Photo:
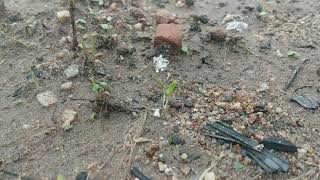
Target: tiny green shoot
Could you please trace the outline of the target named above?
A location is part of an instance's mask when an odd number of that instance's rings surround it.
[[[182,44],[182,45],[181,49],[182,53],[187,54],[189,54],[189,49],[187,44]]]
[[[89,10],[89,14],[92,16],[97,16],[101,14],[101,13],[90,8]]]
[[[263,11],[259,13],[259,16],[263,17],[261,16],[267,16],[269,14],[267,12]]]
[[[31,80],[31,81],[36,87],[37,89],[39,86],[39,82],[37,77],[33,69],[34,68],[31,68],[28,75],[27,74],[27,79],[30,80]]]
[[[102,83],[96,82],[92,82],[91,86],[90,87],[91,91],[96,92],[94,93],[98,94],[103,91],[105,90],[105,85]]]
[[[290,50],[291,51],[288,51],[287,55],[289,56],[287,57],[295,58],[299,58],[300,56],[300,54],[298,52]]]
[[[173,144],[173,135],[171,134],[166,138],[168,139],[166,139],[168,144],[171,145]]]
[[[97,113],[96,112],[92,112],[90,118],[91,121],[95,121],[97,118]]]
[[[85,21],[87,20],[81,19],[77,19],[79,20],[75,20],[77,21],[75,22],[77,26],[78,29],[82,30],[86,30],[86,26],[85,26],[87,22]]]
[[[170,98],[174,92],[175,92],[176,88],[177,81],[175,80],[174,80],[167,86],[165,86],[161,79],[157,80],[157,82],[161,88],[163,92],[163,108],[166,109],[167,109],[167,106]]]
[[[92,0],[93,2],[97,2],[99,6],[103,6],[104,3],[103,0]]]
[[[60,175],[58,175],[57,178],[57,180],[64,180],[64,176]]]
[[[101,29],[105,31],[107,31],[113,28],[113,26],[109,24],[100,24]]]
[[[236,161],[235,163],[234,161],[233,168],[234,168],[236,172],[240,172],[244,170],[245,168],[245,166],[238,161]]]

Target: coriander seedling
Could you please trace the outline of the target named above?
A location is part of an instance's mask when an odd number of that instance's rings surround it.
[[[163,108],[166,109],[167,109],[167,106],[170,98],[175,91],[176,89],[176,84],[177,84],[176,80],[174,80],[167,86],[165,86],[163,82],[162,82],[159,78],[158,83],[160,86],[163,92]]]

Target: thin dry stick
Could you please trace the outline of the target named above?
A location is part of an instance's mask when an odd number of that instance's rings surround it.
[[[73,39],[72,50],[75,51],[77,50],[78,44],[77,37],[76,32],[77,34],[76,29],[75,21],[74,12],[75,8],[74,7],[74,0],[69,0],[69,8],[71,20],[72,30]]]
[[[104,168],[104,167],[108,161],[110,161],[114,151],[114,147],[112,147],[112,148],[107,159],[105,161],[98,169],[99,172],[102,168]]]
[[[251,180],[254,180],[260,177],[263,173],[262,172],[252,178]]]
[[[199,178],[199,180],[203,180],[205,176],[215,165],[214,163],[211,163],[210,167],[205,170],[201,175]]]
[[[141,136],[144,125],[147,119],[148,113],[148,108],[146,108],[145,112],[144,117],[140,126],[140,128],[136,135],[134,136],[134,140],[135,139]],[[136,143],[135,141],[132,147],[131,145],[131,149],[129,161],[129,169],[131,169],[132,165],[132,157],[133,157],[136,144]]]
[[[290,78],[286,86],[285,85],[285,90],[288,90],[292,84],[295,79],[296,79],[297,75],[300,71],[302,68],[304,64],[307,60],[304,58],[302,61],[293,72],[293,73]]]
[[[313,169],[309,170],[309,171],[305,173],[300,175],[300,176],[290,179],[291,180],[301,180],[303,177],[311,175],[315,172],[315,169]]]

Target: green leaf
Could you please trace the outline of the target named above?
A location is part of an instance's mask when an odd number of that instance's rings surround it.
[[[173,143],[173,135],[171,134],[169,135],[168,135],[167,139],[167,143],[170,145],[174,144]]]
[[[111,29],[113,26],[109,24],[100,24],[100,26],[103,30],[107,31]]]
[[[163,83],[161,79],[157,79],[156,81],[159,86],[160,86],[163,91],[165,91],[165,89],[166,89],[164,84]]]
[[[78,23],[80,24],[77,24],[77,28],[82,30],[86,30],[86,27],[82,24]]]
[[[92,0],[94,2],[96,2],[100,5],[98,6],[102,6],[104,4],[103,0]]]
[[[166,90],[165,93],[167,97],[171,96],[172,94],[176,89],[176,80],[173,80],[169,86]]]
[[[100,15],[100,12],[94,10],[90,8],[89,10],[89,14],[93,16],[97,16]]]
[[[60,175],[58,175],[57,178],[57,180],[64,180],[64,176]]]
[[[186,45],[188,44],[182,44],[182,48],[181,49],[183,53],[188,54],[189,50],[188,46]]]
[[[267,12],[263,11],[264,12],[260,12],[259,15],[260,16],[267,16],[269,14]]]
[[[78,21],[77,19],[75,23],[77,24],[81,23],[82,24],[86,24],[87,23],[86,20],[82,19],[78,19]]]
[[[93,121],[95,121],[97,117],[97,113],[96,112],[92,112],[91,117],[90,115],[90,120]]]
[[[106,85],[107,84],[103,82],[101,83],[97,82],[93,82],[91,85],[91,87],[90,87],[93,92],[98,93],[99,93],[105,90]]]
[[[80,49],[84,49],[84,47],[83,43],[79,43],[79,45],[78,45]]]
[[[100,93],[103,89],[103,87],[98,83],[93,82],[91,85],[91,90],[96,93]]]
[[[298,52],[294,51],[288,51],[287,55],[289,56],[287,57],[298,58],[300,57],[300,54]]]
[[[236,161],[235,163],[234,161],[233,168],[237,171],[235,172],[240,172],[245,169],[245,166],[238,161]]]

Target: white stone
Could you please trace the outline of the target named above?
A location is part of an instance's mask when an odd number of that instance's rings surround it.
[[[256,91],[259,92],[263,92],[268,90],[269,88],[268,84],[266,83],[260,83],[259,86]]]
[[[159,173],[160,172],[164,172],[167,167],[167,165],[161,162],[158,162]]]
[[[108,22],[110,22],[114,19],[110,16],[108,16],[107,19]]]
[[[66,74],[67,79],[73,78],[77,76],[79,73],[79,65],[73,64],[74,65],[70,65],[64,72],[65,76]]]
[[[160,109],[155,109],[153,116],[156,117],[160,118]]]
[[[226,23],[238,20],[238,21],[242,21],[243,19],[243,17],[239,15],[229,14],[228,14],[223,18],[222,23],[222,24],[226,24]]]
[[[180,0],[175,4],[176,6],[176,7],[180,8],[184,7],[185,4],[181,1]]]
[[[191,168],[187,166],[180,168],[181,172],[182,170],[183,175],[185,175],[185,176],[189,174],[191,172]]]
[[[232,31],[234,30],[239,32],[242,33],[248,30],[248,25],[247,23],[235,21],[236,22],[230,22],[226,24],[226,30],[228,31]]]
[[[57,13],[57,17],[60,22],[64,22],[70,20],[71,16],[69,11],[67,10],[63,10],[58,12]]]
[[[184,154],[181,154],[181,159],[185,161],[188,159],[188,155],[186,153],[182,153]]]
[[[37,99],[40,103],[41,104],[45,107],[47,107],[57,103],[58,101],[58,100],[57,96],[52,93],[54,92],[49,91],[45,91],[47,92],[43,92],[36,95]]]
[[[280,107],[276,107],[276,113],[279,114],[283,111],[282,110]]]
[[[165,168],[165,172],[164,170],[165,175],[170,176],[172,176],[173,172],[172,168],[170,167]]]
[[[215,173],[213,172],[209,172],[205,174],[204,179],[205,180],[215,180]]]
[[[113,11],[117,10],[117,3],[113,2],[115,3],[113,3],[110,5],[110,9]]]
[[[77,113],[77,112],[71,109],[66,109],[63,114],[63,124],[62,126],[64,130],[68,130],[68,129],[72,128],[72,127],[71,123],[75,120]]]
[[[72,89],[73,83],[71,82],[65,82],[67,83],[63,83],[61,86],[61,90],[68,90]]]
[[[134,25],[135,30],[138,31],[143,31],[143,24],[142,23],[138,23]]]

